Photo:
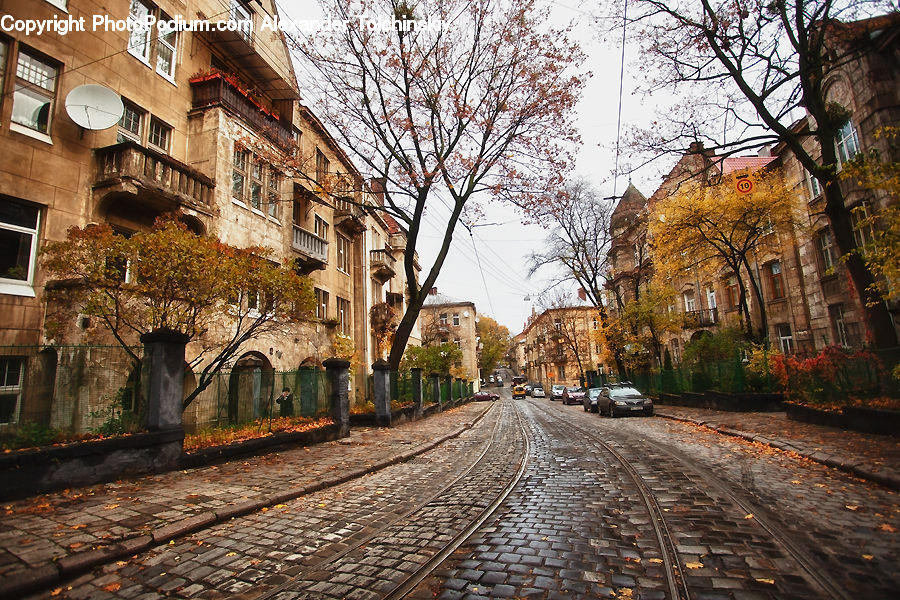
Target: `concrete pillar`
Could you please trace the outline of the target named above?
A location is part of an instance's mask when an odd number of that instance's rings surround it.
[[[411,384],[413,400],[416,406],[416,416],[420,418],[423,414],[423,387],[422,368],[411,368]]]
[[[390,365],[387,361],[379,360],[372,364],[373,371],[374,389],[374,399],[376,422],[378,426],[391,426],[391,405],[390,382]]]
[[[349,372],[350,362],[344,359],[330,358],[323,361],[331,387],[331,416],[334,422],[340,429],[340,437],[348,437],[350,431],[349,408]]]
[[[442,411],[441,390],[440,378],[439,374],[435,373],[431,373],[429,377],[432,393],[433,398],[435,403],[437,403],[439,407],[439,411]]]
[[[454,400],[454,378],[451,376],[447,376],[445,380],[446,380],[446,384],[448,388],[448,403],[452,404]]]
[[[182,428],[182,401],[184,393],[185,359],[185,347],[190,336],[174,331],[162,330],[144,334],[139,338],[144,345],[141,379],[144,397],[147,403],[147,427],[149,431],[178,429]]]

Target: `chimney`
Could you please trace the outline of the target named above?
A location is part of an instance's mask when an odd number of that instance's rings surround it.
[[[429,291],[429,295],[436,296],[437,294],[437,287],[432,287]]]
[[[770,145],[766,145],[758,149],[758,156],[761,157],[768,157],[772,156],[772,149]]]
[[[585,290],[583,289],[585,288],[579,288],[577,293],[578,297],[581,301],[585,301],[587,299],[587,295]]]

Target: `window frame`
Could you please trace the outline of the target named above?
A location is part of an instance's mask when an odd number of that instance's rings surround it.
[[[266,196],[267,204],[266,213],[271,219],[280,220],[280,213],[279,209],[280,197],[281,174],[271,166],[269,166],[266,185]]]
[[[147,143],[148,147],[161,152],[165,154],[169,154],[172,140],[173,128],[157,116],[151,114],[148,125]],[[160,131],[165,131],[165,141],[164,146],[153,141],[154,135],[154,125],[159,126]]]
[[[336,297],[337,314],[339,321],[339,330],[342,334],[349,335],[352,315],[351,314],[350,301],[337,295]]]
[[[740,309],[740,287],[738,283],[737,278],[734,274],[725,279],[725,286],[729,309]]]
[[[329,173],[330,162],[320,148],[317,147],[315,157],[315,168],[316,170],[315,175],[316,183],[323,185]]]
[[[793,335],[789,324],[785,323],[775,324],[775,330],[778,337],[779,347],[783,354],[793,354],[794,350]]]
[[[143,143],[144,130],[145,128],[147,111],[130,101],[123,99],[124,109],[123,114],[117,125],[117,143],[121,143],[127,140],[139,144]],[[123,125],[130,111],[137,116],[137,133]]]
[[[852,159],[861,152],[858,133],[851,119],[847,119],[844,124],[839,127],[835,137],[835,147],[839,169],[847,162]],[[852,155],[849,151],[852,150]]]
[[[316,301],[316,308],[315,312],[318,319],[325,320],[328,318],[328,310],[329,292],[321,288],[314,288],[314,293]]]
[[[783,273],[783,268],[780,261],[771,261],[767,266],[767,273],[769,280],[769,284],[771,300],[779,300],[785,298],[785,289]]]
[[[177,63],[178,47],[178,42],[179,38],[177,29],[164,32],[157,27],[155,71],[161,76],[174,84],[175,72]],[[169,71],[162,70],[160,64],[161,48],[165,48],[172,53],[169,62]],[[172,18],[167,14],[160,10],[159,15],[159,22],[172,22]],[[171,44],[167,39],[171,38]]]
[[[252,155],[249,170],[248,193],[248,205],[252,211],[262,214],[263,191],[265,188],[265,181],[264,165],[257,155]]]
[[[336,267],[338,271],[350,276],[351,269],[350,248],[350,239],[340,234],[336,234],[336,240],[337,262]]]
[[[127,52],[148,66],[151,66],[152,42],[151,38],[153,29],[140,26],[146,20],[141,18],[134,11],[135,6],[143,7],[147,11],[144,17],[148,16],[154,13],[154,6],[144,0],[130,0],[129,7],[129,11],[126,20],[136,21],[139,26],[133,26],[128,37]],[[134,42],[143,33],[140,45],[143,49],[142,51]]]
[[[0,228],[21,235],[26,235],[31,237],[30,249],[28,253],[28,264],[26,277],[22,280],[9,277],[0,277],[0,294],[29,297],[36,297],[33,287],[37,264],[37,259],[42,212],[38,206],[12,200],[4,197],[0,197],[0,202],[18,205],[35,211],[35,224],[33,228],[15,224],[0,220]]]
[[[696,305],[696,299],[693,291],[687,291],[682,293],[682,299],[684,304],[684,308],[685,312],[693,312],[697,310]]]
[[[19,356],[0,356],[0,364],[4,368],[0,372],[0,397],[15,396],[15,400],[11,409],[9,420],[4,421],[0,421],[0,427],[18,424],[21,408],[22,401],[23,383],[27,358]],[[18,375],[16,385],[9,385],[8,376],[11,371],[8,367],[8,364],[14,360],[18,361]]]
[[[12,98],[12,110],[10,114],[10,130],[14,131],[52,143],[50,138],[56,104],[61,67],[61,63],[38,51],[20,43],[15,53],[14,72],[10,68],[13,81]],[[48,100],[43,106],[48,106],[44,130],[40,129],[40,123],[36,123],[37,127],[17,119],[16,108],[17,100],[24,96],[30,96],[32,100],[37,96]],[[32,81],[28,78],[23,76],[35,71],[22,64],[23,56],[44,67],[53,70],[53,78],[41,78],[42,83]],[[7,44],[7,63],[12,57],[11,44]]]
[[[249,176],[249,164],[251,160],[251,154],[247,149],[235,144],[232,156],[232,188],[231,193],[232,201],[245,207],[249,206],[245,201],[247,183]],[[235,185],[240,180],[240,186]],[[239,155],[241,158],[240,162],[238,159]]]
[[[832,232],[829,228],[825,228],[816,233],[815,240],[822,276],[828,276],[834,274],[837,256],[834,251],[835,246]]]
[[[328,236],[329,224],[327,220],[323,218],[318,214],[314,213],[313,233],[322,239],[328,240]]]
[[[875,231],[871,219],[871,203],[867,201],[863,201],[850,209],[851,226],[855,247],[863,251],[867,245],[872,243],[875,238]]]
[[[831,325],[835,343],[840,345],[845,348],[850,347],[849,338],[849,334],[843,308],[843,304],[828,305],[829,320]]]

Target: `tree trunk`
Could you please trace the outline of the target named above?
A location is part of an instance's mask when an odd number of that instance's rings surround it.
[[[760,331],[761,335],[760,340],[764,341],[768,339],[769,335],[767,316],[767,312],[764,299],[762,293],[760,282],[755,278],[749,262],[745,255],[743,263],[748,275],[751,287],[759,307],[760,317]],[[752,333],[752,326],[747,329]]]

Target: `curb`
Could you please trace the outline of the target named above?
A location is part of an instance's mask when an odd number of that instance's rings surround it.
[[[840,457],[828,455],[820,451],[813,452],[799,448],[786,441],[772,438],[758,434],[754,434],[730,428],[719,426],[712,422],[696,419],[665,414],[657,411],[655,415],[671,420],[696,424],[707,427],[723,435],[740,438],[748,441],[761,443],[780,450],[795,453],[811,461],[848,473],[865,480],[880,484],[896,491],[900,491],[900,478],[867,469],[858,462],[852,462]]]
[[[439,438],[366,467],[354,469],[338,476],[264,497],[224,507],[214,511],[207,511],[167,524],[148,535],[128,538],[104,548],[95,549],[65,556],[52,563],[13,574],[0,581],[0,600],[20,598],[24,594],[42,590],[112,561],[165,544],[174,539],[260,510],[265,507],[272,506],[341,484],[407,461],[461,435],[482,420],[492,407],[492,403],[469,423]]]

